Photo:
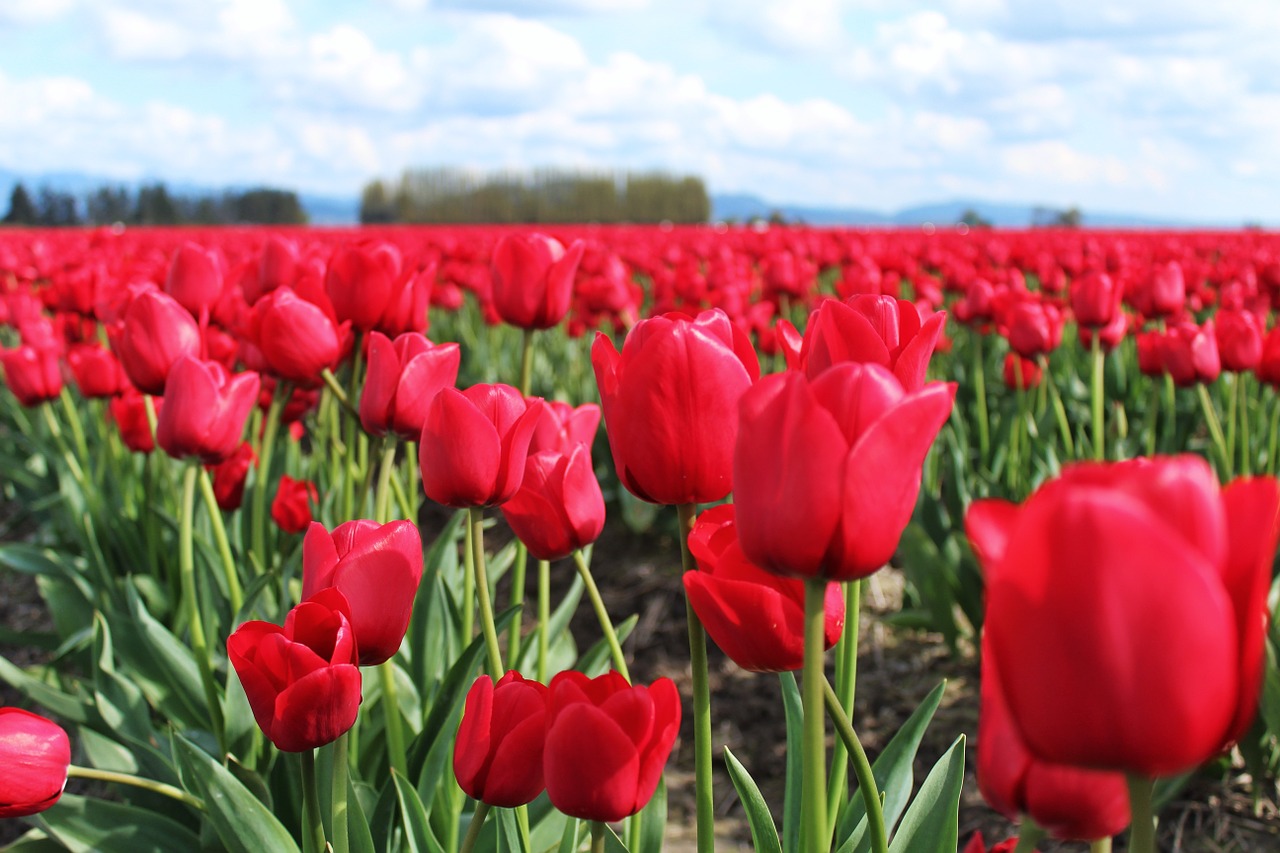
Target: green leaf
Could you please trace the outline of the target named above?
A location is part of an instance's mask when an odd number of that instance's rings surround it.
[[[780,674],[785,717],[787,754],[785,777],[782,845],[785,853],[798,853],[800,840],[800,818],[802,798],[801,792],[803,767],[802,735],[803,731],[803,704],[794,673],[786,672]]]
[[[886,830],[890,833],[907,805],[914,783],[913,766],[919,746],[945,692],[946,682],[942,681],[931,691],[894,735],[873,764],[872,768],[877,787],[883,794],[883,808]],[[844,839],[838,846],[840,853],[867,853],[872,848],[866,833],[866,815],[864,801],[860,794],[854,792],[842,814],[836,839]]]
[[[668,812],[668,793],[665,777],[661,777],[652,799],[638,815],[642,822],[638,853],[661,853],[664,843]]]
[[[76,723],[86,723],[91,716],[90,700],[50,685],[39,679],[30,675],[10,662],[6,657],[0,654],[0,679],[32,701],[65,720]]]
[[[751,831],[754,850],[758,853],[781,853],[781,845],[771,813],[753,778],[727,747],[724,751],[727,769],[746,813]]]
[[[354,781],[348,778],[348,810],[349,836],[351,853],[376,853],[376,849],[364,808]]]
[[[298,848],[292,836],[265,805],[226,768],[181,735],[175,735],[173,742],[174,755],[180,769],[184,788],[205,802],[207,816],[224,846],[233,853],[296,853]]]
[[[392,770],[397,799],[402,817],[408,849],[414,853],[444,853],[444,849],[430,829],[428,813],[417,791],[412,784],[396,771]]]
[[[114,628],[115,647],[121,663],[152,702],[173,722],[189,727],[210,728],[210,719],[196,661],[190,649],[150,614],[131,585],[126,587],[127,613],[116,619],[107,616]]]
[[[890,853],[953,853],[958,847],[958,810],[964,775],[964,752],[965,736],[961,734],[930,772],[907,811],[889,847]]]
[[[612,667],[612,660],[610,648],[605,640],[601,639],[591,646],[579,659],[574,668],[591,677],[597,677]],[[624,621],[617,625],[615,629],[617,640],[621,647],[638,622],[638,616],[634,614]]]
[[[190,829],[171,819],[157,813],[129,805],[65,794],[56,805],[39,815],[37,822],[48,835],[73,853],[166,853],[176,850],[199,850],[199,839]]]
[[[560,603],[551,613],[548,625],[548,633],[552,646],[564,635],[568,635],[568,626],[584,592],[585,585],[580,575],[575,573],[572,584]],[[535,671],[538,651],[537,634],[533,634],[524,644],[521,651],[519,671],[529,673]],[[526,599],[526,607],[537,607],[534,600]]]
[[[531,853],[519,828],[516,811],[508,808],[499,808],[492,811],[493,816],[497,818],[496,822],[499,842],[499,849],[503,851],[518,851],[518,853]]]
[[[1261,703],[1261,714],[1269,731],[1274,735],[1280,736],[1280,662],[1278,658],[1276,646],[1268,639],[1265,643],[1266,658]]]

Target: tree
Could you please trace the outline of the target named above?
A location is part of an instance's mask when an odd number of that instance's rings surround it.
[[[36,225],[38,216],[36,208],[29,194],[23,184],[17,183],[11,193],[8,211],[2,222],[7,225]]]
[[[128,220],[133,209],[133,201],[129,192],[124,186],[103,186],[86,198],[86,217],[88,222],[98,225],[105,225]]]
[[[181,219],[178,208],[163,182],[143,186],[139,189],[135,211],[132,218],[136,224],[149,225],[178,225]]]
[[[990,228],[992,224],[990,221],[983,217],[973,208],[966,208],[963,212],[960,218],[959,222],[972,228]]]
[[[80,224],[77,200],[71,193],[59,191],[47,186],[41,186],[39,193],[39,199],[37,221],[40,225],[51,227],[74,226]]]

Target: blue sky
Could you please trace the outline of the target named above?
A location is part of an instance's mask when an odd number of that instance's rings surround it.
[[[1173,219],[1280,222],[1280,14],[1273,0],[1138,0],[1101,4],[1048,0],[736,0],[374,0],[358,3],[252,0],[0,0],[0,170],[29,174],[75,170],[130,181],[146,178],[207,185],[264,183],[326,194],[351,195],[374,176],[395,177],[404,167],[660,169],[702,175],[713,193],[751,192],[778,203],[894,208],[959,196],[1138,213]]]

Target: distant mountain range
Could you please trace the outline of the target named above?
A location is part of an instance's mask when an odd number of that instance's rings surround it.
[[[1005,203],[978,199],[957,199],[910,207],[889,212],[866,208],[815,206],[771,202],[751,194],[727,193],[711,195],[712,220],[719,221],[766,220],[776,214],[788,222],[800,222],[816,226],[916,226],[928,223],[947,225],[959,222],[970,210],[984,221],[998,227],[1028,227],[1053,209],[1043,205]],[[6,210],[8,197],[14,185],[20,180],[33,195],[43,186],[82,197],[101,187],[122,185],[131,189],[158,179],[129,182],[78,172],[58,172],[35,175],[23,175],[0,168],[0,215]],[[1142,228],[1241,227],[1242,222],[1166,218],[1121,212],[1097,211],[1081,208],[1083,226],[1118,228]],[[299,199],[313,225],[331,226],[354,225],[359,221],[359,197],[299,193]],[[244,191],[248,186],[214,188],[187,182],[165,183],[173,195],[217,195],[226,190]]]

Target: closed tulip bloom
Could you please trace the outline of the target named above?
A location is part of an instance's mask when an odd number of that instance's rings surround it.
[[[561,813],[586,820],[614,822],[636,813],[646,805],[656,790],[679,729],[682,708],[677,688],[669,678],[660,678],[648,687],[631,685],[615,670],[592,680],[578,671],[564,671],[555,676],[550,685],[550,699],[543,765],[548,798]]]
[[[108,411],[111,419],[116,425],[124,444],[132,451],[146,453],[153,451],[155,446],[151,427],[146,410],[145,395],[130,387],[124,393],[110,400]],[[156,397],[151,399],[156,411],[157,419],[163,407],[163,398]]]
[[[381,525],[368,519],[342,523],[331,532],[315,521],[310,524],[303,542],[302,597],[307,600],[323,589],[336,588],[348,602],[347,613],[358,644],[360,666],[375,665],[390,659],[399,649],[409,623],[423,568],[421,536],[415,524],[408,521],[396,521]]]
[[[1072,311],[1079,326],[1096,328],[1108,326],[1121,311],[1122,285],[1105,272],[1091,272],[1076,279],[1072,284],[1070,294]]]
[[[122,366],[132,383],[143,393],[154,395],[163,394],[168,373],[174,363],[183,356],[199,356],[201,339],[198,324],[189,311],[170,296],[155,290],[147,290],[136,296],[125,311],[122,328],[114,344]]]
[[[176,251],[170,264],[164,290],[194,316],[207,315],[222,295],[223,285],[223,271],[221,259],[216,251],[207,249],[193,242],[187,241]]]
[[[260,380],[256,373],[246,372],[229,377],[220,364],[185,356],[175,363],[166,384],[165,405],[157,417],[156,438],[161,447],[174,458],[197,456],[206,464],[217,464],[229,457],[240,444],[246,420],[256,402]]]
[[[574,279],[585,248],[583,241],[576,241],[566,250],[559,241],[544,234],[507,234],[497,242],[492,261],[492,297],[494,308],[504,322],[523,329],[544,329],[556,326],[566,316],[572,300]]]
[[[350,321],[354,328],[364,331],[372,329],[379,321],[399,287],[402,259],[399,250],[392,244],[380,241],[340,246],[330,259],[325,278],[325,290],[340,321]]]
[[[1264,334],[1264,323],[1258,315],[1250,311],[1239,309],[1224,309],[1215,314],[1215,331],[1218,351],[1223,369],[1235,372],[1252,371],[1258,367],[1262,357]]]
[[[1152,311],[1157,315],[1167,317],[1181,313],[1185,305],[1187,296],[1185,279],[1182,267],[1177,261],[1171,261],[1154,267],[1150,285],[1150,298]]]
[[[530,440],[541,410],[541,399],[526,401],[517,389],[507,385],[479,384],[462,391],[448,387],[436,395],[428,411],[420,442],[420,459],[423,489],[428,498],[444,505],[459,508],[499,505],[510,499],[521,485]]]
[[[312,522],[311,504],[319,499],[315,485],[308,481],[295,479],[287,475],[282,475],[270,509],[271,518],[283,530],[288,533],[302,533]]]
[[[570,452],[577,445],[592,447],[601,417],[601,408],[596,404],[586,403],[576,407],[562,401],[545,401],[529,447],[530,454],[546,450],[553,450],[563,454]]]
[[[592,466],[589,446],[578,445],[567,453],[545,451],[528,456],[521,485],[513,497],[501,506],[501,512],[514,533],[537,560],[558,560],[595,541],[603,530],[605,519],[605,503]]]
[[[1016,836],[997,843],[988,848],[980,831],[975,831],[963,849],[961,853],[1013,853],[1019,841]]]
[[[512,808],[532,802],[545,789],[543,763],[549,690],[545,685],[522,677],[518,672],[509,671],[495,684],[489,675],[482,675],[475,681],[466,698],[462,719],[455,741],[453,768],[459,787],[470,797],[493,806]]]
[[[279,288],[260,300],[255,307],[256,317],[257,344],[269,370],[280,378],[306,386],[315,386],[320,382],[323,369],[332,368],[338,359],[341,349],[339,331],[334,322],[322,308],[301,298],[289,288]]]
[[[65,787],[70,759],[70,745],[66,730],[47,718],[14,707],[2,707],[0,711],[0,766],[5,770],[0,776],[0,818],[15,818],[39,813],[53,806],[60,798]]]
[[[722,504],[699,514],[689,537],[689,547],[699,569],[683,574],[686,595],[711,639],[740,667],[754,672],[780,672],[800,669],[803,664],[804,581],[785,578],[757,567],[745,556],[739,543],[733,504]],[[840,639],[845,623],[844,599],[839,584],[827,584],[824,614],[824,647],[830,649]]]
[[[242,443],[234,452],[223,461],[211,468],[213,490],[217,504],[223,511],[230,512],[241,507],[248,470],[257,463],[257,456],[251,444],[247,441]]]
[[[922,323],[920,312],[912,302],[887,296],[862,294],[843,302],[825,300],[812,315],[800,352],[800,364],[809,377],[813,378],[832,365],[847,361],[878,364],[892,371],[906,391],[915,391],[924,385],[929,362],[945,324],[946,312],[934,312]]]
[[[738,403],[743,393],[759,378],[759,361],[747,335],[717,309],[703,312],[694,320],[682,314],[667,314],[638,322],[627,337],[620,355],[607,335],[598,334],[592,348],[592,361],[599,390],[609,442],[620,480],[637,497],[653,503],[673,505],[719,501],[733,490],[733,441],[738,429]]]
[[[1009,711],[1001,683],[996,660],[984,638],[983,647],[977,747],[977,776],[980,791],[988,804],[1011,821],[1019,821],[1024,814],[1053,837],[1062,840],[1090,840],[1117,835],[1131,822],[1126,779],[1122,773],[1089,769],[1039,760],[1028,751]]]
[[[1006,336],[1012,349],[1027,359],[1048,353],[1060,346],[1063,330],[1063,319],[1060,311],[1054,305],[1024,298],[1013,305],[1006,320]]]
[[[116,356],[108,349],[100,345],[87,343],[70,346],[66,358],[68,369],[80,393],[87,398],[110,398],[122,393],[128,385],[128,380]]]
[[[430,404],[439,391],[455,384],[461,356],[459,345],[455,343],[434,344],[421,333],[406,333],[397,337],[394,342],[378,331],[370,334],[368,367],[359,407],[361,422],[367,432],[378,437],[392,431],[405,441],[417,441],[420,436]]]
[[[1033,359],[1024,358],[1014,352],[1007,352],[1003,364],[1003,380],[1008,388],[1025,390],[1038,387],[1042,379],[1043,372],[1039,363]]]
[[[258,265],[255,286],[244,295],[251,304],[268,293],[282,287],[291,287],[297,279],[300,271],[299,251],[296,243],[278,234],[271,234],[267,238],[263,246]]]
[[[735,502],[738,534],[744,554],[759,567],[782,575],[847,580],[864,577],[878,570],[891,558],[916,503],[924,457],[951,410],[956,385],[932,382],[912,393],[905,392],[896,377],[881,365],[847,362],[832,366],[812,381],[796,371],[766,377],[742,398],[740,429],[734,455]]]
[[[1042,760],[1157,777],[1192,768],[1221,752],[1245,732],[1255,712],[1260,690],[1271,565],[1276,545],[1280,492],[1273,478],[1239,479],[1222,489],[1205,459],[1186,456],[1109,464],[1078,464],[1041,487],[1021,507],[994,499],[974,503],[965,524],[988,580],[986,631],[1010,711],[1031,753]]]
[[[268,739],[281,751],[300,752],[331,743],[354,725],[361,700],[361,677],[357,664],[357,645],[339,594],[328,592],[313,600],[304,601],[289,612],[283,626],[256,620],[241,625],[227,640],[229,658],[244,689],[255,719]]]
[[[14,349],[0,350],[0,365],[4,366],[4,383],[23,406],[29,407],[58,397],[63,387],[57,349],[49,347],[34,347],[26,344]]]
[[[1176,386],[1185,387],[1198,383],[1211,383],[1219,377],[1222,367],[1213,320],[1208,320],[1203,327],[1189,321],[1171,324],[1160,339],[1158,350],[1161,355],[1164,372],[1170,374]]]
[[[1276,326],[1268,333],[1264,339],[1262,351],[1256,371],[1259,380],[1268,384],[1275,388],[1280,388],[1280,326]]]

